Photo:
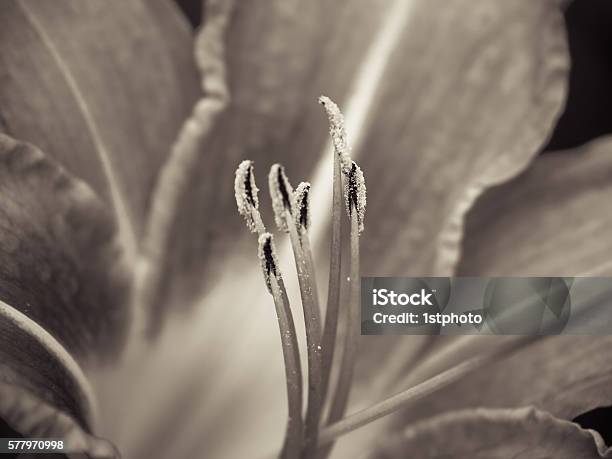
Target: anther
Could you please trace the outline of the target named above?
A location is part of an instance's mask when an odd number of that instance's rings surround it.
[[[273,236],[269,233],[263,233],[259,238],[259,250],[258,252],[264,278],[268,290],[272,293],[272,275],[277,281],[280,276],[279,272],[277,268],[278,262],[273,242]]]
[[[364,176],[360,167],[353,161],[351,161],[351,167],[349,172],[344,174],[346,177],[344,191],[346,210],[350,219],[354,211],[357,217],[359,234],[364,230],[364,221],[366,202],[366,190]]]
[[[291,197],[293,189],[287,177],[283,166],[279,164],[275,164],[271,167],[268,179],[270,192],[276,224],[280,231],[288,232],[289,230],[286,219],[287,215],[292,213]]]
[[[325,108],[328,117],[330,133],[336,154],[340,157],[343,173],[349,173],[351,165],[350,152],[350,148],[348,144],[346,131],[344,124],[344,117],[339,108],[331,99],[326,96],[320,96],[318,100],[321,105]]]
[[[261,233],[265,231],[262,224],[258,209],[259,205],[258,194],[258,189],[255,182],[253,162],[249,160],[243,160],[236,170],[234,187],[235,191],[235,195],[238,211],[245,219],[248,229],[252,232],[259,232]]]
[[[303,182],[298,185],[293,194],[293,202],[294,216],[296,227],[302,231],[305,231],[309,228],[311,219],[310,214],[310,184],[307,182]]]

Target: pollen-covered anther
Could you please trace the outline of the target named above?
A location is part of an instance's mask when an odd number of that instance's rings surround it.
[[[258,242],[259,243],[258,254],[267,288],[271,294],[273,294],[272,285],[272,275],[276,280],[280,280],[280,272],[278,268],[278,262],[272,234],[266,232],[260,235]]]
[[[289,230],[286,220],[292,212],[291,198],[293,189],[285,173],[284,167],[279,164],[275,164],[271,167],[268,179],[269,187],[276,224],[280,231],[288,232]]]
[[[348,144],[345,126],[344,117],[336,103],[326,96],[320,96],[318,100],[321,105],[325,108],[328,117],[330,133],[335,152],[340,158],[343,172],[348,173],[351,167],[350,148]]]
[[[258,189],[255,182],[254,173],[253,162],[249,160],[245,160],[241,162],[236,171],[234,189],[238,212],[245,218],[248,229],[252,232],[257,232],[257,221],[256,214],[258,210],[259,203],[258,198]]]
[[[355,211],[358,223],[359,233],[363,232],[364,226],[364,220],[366,204],[366,189],[364,176],[360,167],[352,160],[350,171],[345,174],[345,185],[344,187],[345,203],[349,219]]]
[[[295,190],[293,194],[293,203],[294,215],[293,215],[296,227],[302,231],[305,231],[309,228],[311,219],[310,212],[310,191],[311,185],[307,182],[301,182]]]

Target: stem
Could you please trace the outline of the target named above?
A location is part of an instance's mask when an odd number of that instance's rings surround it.
[[[325,401],[328,390],[332,364],[335,352],[335,345],[337,333],[340,296],[341,268],[341,244],[342,240],[341,229],[341,218],[343,203],[343,195],[341,173],[341,164],[339,154],[334,154],[333,197],[332,210],[331,231],[329,285],[325,321],[324,330],[322,340],[323,357],[322,386],[322,403]]]
[[[315,275],[312,264],[311,254],[305,250],[309,247],[307,235],[305,230],[298,232],[294,219],[287,215],[286,219],[289,230],[296,266],[303,308],[307,345],[308,369],[308,398],[305,427],[306,448],[303,453],[305,457],[309,456],[312,448],[316,447],[322,402],[321,393],[321,374],[322,368],[321,343],[321,323],[318,297],[313,282]]]
[[[302,377],[296,332],[286,291],[283,282],[275,276],[270,276],[270,284],[278,318],[285,369],[288,404],[288,417],[285,438],[280,457],[290,459],[298,457],[303,443],[302,398]]]
[[[355,430],[374,421],[404,408],[415,401],[423,398],[459,380],[463,377],[479,368],[500,358],[507,357],[527,345],[541,338],[540,336],[524,336],[508,346],[503,347],[485,356],[474,357],[415,386],[374,405],[347,417],[323,429],[319,436],[319,446],[325,445],[332,442],[338,437]]]

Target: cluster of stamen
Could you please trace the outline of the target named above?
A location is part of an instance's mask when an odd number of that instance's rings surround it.
[[[365,211],[365,184],[362,171],[350,157],[343,116],[335,103],[325,96],[318,99],[327,111],[334,150],[334,196],[332,210],[332,233],[341,235],[339,216],[343,202],[350,220],[350,275],[346,278],[350,284],[349,299],[345,313],[347,324],[340,367],[337,372],[335,391],[328,397],[330,376],[336,341],[340,308],[341,237],[332,237],[330,285],[324,326],[322,325],[315,271],[308,233],[311,221],[310,198],[311,184],[303,182],[293,189],[281,164],[274,164],[269,172],[268,181],[275,222],[279,231],[289,234],[292,246],[300,288],[307,343],[308,377],[307,407],[305,417],[302,413],[302,387],[300,361],[295,329],[287,294],[284,287],[272,235],[266,229],[259,212],[258,189],[255,183],[253,163],[247,160],[241,163],[236,172],[235,189],[238,211],[243,216],[250,231],[259,233],[259,257],[266,285],[273,297],[279,322],[285,367],[289,412],[286,435],[280,457],[326,457],[331,450],[331,444],[318,450],[318,435],[322,426],[335,422],[344,415],[350,389],[359,331],[359,262],[358,239],[362,230]],[[322,418],[326,410],[327,419]]]
[[[259,212],[258,189],[255,183],[252,161],[242,161],[236,172],[235,190],[238,212],[244,216],[248,229],[259,234],[259,256],[266,285],[274,300],[279,326],[284,359],[288,404],[288,421],[284,443],[280,454],[282,458],[308,458],[327,459],[337,437],[390,414],[411,403],[455,382],[486,364],[507,357],[538,338],[532,335],[503,345],[484,355],[477,355],[422,382],[358,412],[345,416],[357,352],[360,323],[359,236],[364,227],[366,192],[363,172],[351,158],[342,114],[335,103],[323,95],[319,100],[327,111],[334,150],[334,158],[329,285],[327,305],[322,325],[314,267],[308,234],[311,220],[309,195],[310,184],[302,181],[295,190],[291,186],[282,166],[275,163],[269,174],[269,184],[277,228],[290,236],[300,288],[307,342],[308,371],[307,414],[302,414],[303,400],[302,375],[299,350],[294,322],[278,261],[272,235],[266,230]],[[342,236],[340,215],[344,206],[350,221],[349,276],[342,276]],[[339,347],[341,354],[339,360],[334,357],[338,336],[338,325],[341,311],[345,333]],[[332,362],[341,362],[334,370],[335,378],[331,378]],[[348,291],[348,300],[341,301],[341,292]],[[466,335],[464,345],[469,346],[471,342]],[[348,289],[342,288],[341,282],[348,282]]]

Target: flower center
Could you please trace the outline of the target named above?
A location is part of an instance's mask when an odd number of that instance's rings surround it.
[[[266,229],[259,211],[258,189],[255,183],[253,162],[245,159],[237,168],[235,181],[235,195],[239,213],[243,216],[250,231],[258,233],[259,257],[265,282],[274,301],[279,327],[284,360],[288,406],[287,428],[281,454],[282,458],[313,457],[324,459],[330,454],[335,438],[390,414],[414,401],[443,388],[487,364],[507,357],[536,340],[534,336],[522,337],[487,354],[475,356],[383,401],[345,417],[357,352],[360,324],[360,304],[359,237],[364,228],[366,192],[363,172],[351,158],[342,114],[336,104],[323,95],[319,100],[327,112],[334,151],[334,164],[332,206],[329,285],[324,321],[322,321],[313,259],[308,232],[311,220],[310,197],[311,185],[303,181],[293,190],[282,165],[272,165],[268,178],[276,226],[281,231],[289,234],[296,266],[305,325],[308,384],[306,395],[306,414],[302,413],[304,395],[300,355],[294,322],[278,261],[273,236]],[[349,243],[344,245],[340,218],[344,206],[350,222]],[[342,277],[342,250],[349,250],[349,277]],[[344,322],[342,340],[338,335],[338,322]],[[341,288],[342,279],[346,279],[349,288]],[[341,352],[339,358],[335,358],[336,348]],[[340,298],[345,291],[349,298]],[[333,369],[332,362],[340,362]]]
[[[322,425],[332,424],[342,418],[345,412],[351,385],[357,346],[359,323],[359,235],[362,230],[365,210],[365,184],[363,174],[357,164],[350,159],[343,117],[336,104],[326,97],[321,97],[319,101],[326,109],[330,123],[330,132],[334,145],[334,176],[332,218],[332,234],[329,293],[324,328],[322,324],[315,270],[308,232],[310,224],[310,184],[303,182],[294,190],[287,177],[283,165],[272,165],[268,178],[276,226],[282,232],[289,233],[295,261],[304,316],[308,370],[308,389],[306,399],[306,415],[302,415],[303,396],[300,357],[295,328],[287,295],[278,263],[272,234],[266,231],[259,210],[258,189],[255,183],[253,163],[248,160],[243,161],[236,170],[235,191],[238,211],[244,217],[249,230],[259,234],[259,256],[266,285],[274,300],[279,326],[284,359],[289,412],[286,432],[281,457],[311,457],[317,449],[319,432]],[[332,366],[338,333],[338,319],[340,311],[340,291],[342,238],[340,228],[340,215],[345,204],[350,223],[350,256],[349,299],[345,313],[347,324],[334,390],[328,398]],[[330,442],[318,455],[325,458],[331,450]],[[327,418],[323,421],[323,412],[327,412]]]

